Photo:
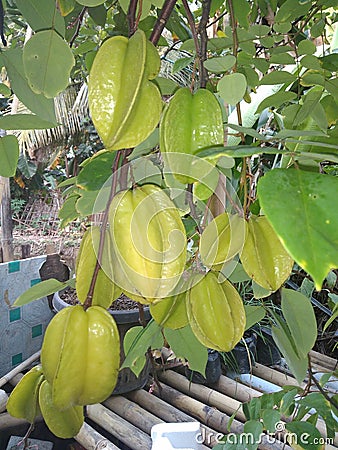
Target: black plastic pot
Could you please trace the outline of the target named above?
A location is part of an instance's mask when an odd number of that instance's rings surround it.
[[[253,332],[245,332],[244,338],[245,344],[241,342],[235,346],[231,352],[225,353],[225,362],[227,369],[233,372],[241,374],[246,374],[251,372],[251,369],[255,362],[254,356],[256,351],[257,334]]]
[[[259,334],[258,334],[256,347],[255,358],[258,363],[268,366],[277,365],[281,363],[281,354],[274,341],[272,335],[270,328],[262,327]]]
[[[118,380],[112,395],[118,395],[133,391],[144,387],[147,382],[151,366],[151,361],[147,358],[146,363],[138,378],[129,368],[125,368],[119,371]],[[120,339],[120,350],[121,366],[125,358],[123,343],[124,337],[128,330],[133,327],[139,325],[139,310],[107,310],[114,317],[119,331]],[[55,293],[53,299],[53,309],[57,312],[70,305],[59,297],[59,293]],[[150,320],[150,313],[149,308],[144,308],[144,314],[146,322]]]

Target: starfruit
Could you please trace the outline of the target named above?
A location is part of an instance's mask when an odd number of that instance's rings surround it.
[[[7,402],[7,410],[10,415],[14,417],[24,419],[32,423],[33,423],[39,412],[38,402],[39,388],[44,379],[42,369],[40,365],[38,365],[33,367],[30,371],[26,373],[13,390]]]
[[[67,307],[59,312],[48,325],[43,342],[41,354],[41,361],[45,377],[52,387],[52,399],[55,407],[61,410],[65,410],[75,405],[83,405],[97,403],[106,399],[113,390],[116,384],[120,362],[120,341],[117,326],[112,316],[103,308],[99,306],[92,306],[85,311],[81,305]]]
[[[195,93],[191,93],[190,88],[180,88],[172,98],[164,114],[160,124],[160,148],[164,158],[167,162],[173,173],[176,178],[183,183],[196,181],[200,176],[200,171],[197,157],[194,165],[191,161],[191,158],[186,158],[186,164],[182,157],[175,158],[175,153],[194,155],[200,149],[214,145],[223,144],[224,138],[224,132],[221,108],[216,98],[211,92],[206,89],[198,89]],[[199,177],[193,175],[197,173]],[[195,170],[195,163],[197,166]]]
[[[268,290],[273,292],[280,288],[281,286],[291,274],[294,261],[283,246],[279,238],[269,223],[265,216],[252,216],[248,221],[248,230],[246,240],[240,257],[244,269],[251,278],[258,284]]]
[[[204,265],[215,270],[221,270],[224,264],[232,259],[237,254],[240,252],[244,244],[246,236],[246,223],[245,219],[237,214],[230,215],[226,211],[213,219],[204,230],[201,236],[199,247],[201,258]]]
[[[179,281],[183,272],[186,260],[186,239],[185,230],[178,209],[162,189],[155,185],[147,184],[120,193],[115,196],[110,207],[109,216],[110,229],[116,266],[116,282],[130,296],[138,299],[141,303],[149,304],[159,299],[169,296]]]
[[[39,392],[39,404],[45,422],[50,431],[57,437],[65,439],[74,437],[80,430],[84,422],[83,406],[73,406],[61,411],[55,407],[53,402],[52,389],[51,385],[45,379],[41,385]]]
[[[185,299],[187,294],[186,292],[182,292],[175,295],[168,297],[150,305],[150,312],[154,320],[160,325],[167,328],[176,329],[182,328],[188,324],[188,319],[186,309],[186,303]]]
[[[90,73],[88,86],[89,94],[89,108],[93,122],[106,148],[112,150],[134,147],[146,139],[159,123],[162,107],[162,102],[160,93],[156,85],[150,81],[158,74],[160,67],[160,60],[157,50],[147,39],[143,31],[139,30],[129,39],[122,36],[115,36],[108,39],[101,46],[94,60]]]
[[[206,275],[202,276],[198,274],[193,277],[191,281],[191,286],[187,294],[186,301],[188,317],[191,328],[198,340],[207,347],[220,351],[228,352],[238,343],[243,336],[246,322],[245,312],[242,300],[237,291],[228,280],[221,275],[210,271]]]
[[[85,303],[90,286],[97,261],[100,238],[100,227],[93,226],[86,231],[82,239],[78,256],[76,262],[76,290],[78,299],[81,303]],[[111,260],[110,243],[110,236],[108,232],[105,232],[105,241],[101,264],[95,284],[92,300],[92,306],[97,305],[107,309],[111,306],[112,302],[121,295],[122,291],[113,281],[113,265]]]

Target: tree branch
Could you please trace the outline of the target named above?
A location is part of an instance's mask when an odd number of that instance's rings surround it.
[[[210,12],[211,0],[202,0],[202,15],[201,20],[199,24],[198,30],[200,37],[200,87],[205,88],[207,84],[208,78],[208,73],[204,66],[204,62],[207,58],[207,42],[208,44],[207,28],[209,17]]]
[[[182,3],[185,9],[189,26],[191,30],[195,46],[198,63],[199,73],[200,77],[203,70],[203,66],[201,58],[201,50],[197,32],[195,24],[195,21],[188,4],[186,0],[182,0]]]
[[[83,7],[79,15],[76,19],[74,23],[75,24],[76,22],[76,28],[74,33],[72,37],[69,42],[69,46],[72,47],[77,36],[78,36],[81,26],[84,15],[86,11],[87,7]]]
[[[138,0],[130,0],[129,6],[128,8],[127,17],[129,32],[129,37],[130,37],[135,33],[136,29],[136,12]]]
[[[160,13],[160,15],[153,29],[152,33],[150,37],[150,42],[151,42],[155,45],[157,44],[161,36],[163,30],[168,20],[175,5],[177,0],[166,0],[166,1]]]

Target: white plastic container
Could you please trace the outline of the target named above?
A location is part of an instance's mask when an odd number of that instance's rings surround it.
[[[171,450],[175,449],[184,450],[200,450],[201,446],[199,443],[198,436],[200,433],[200,422],[184,422],[182,423],[163,423],[154,425],[151,430],[151,436],[153,443],[152,450]]]

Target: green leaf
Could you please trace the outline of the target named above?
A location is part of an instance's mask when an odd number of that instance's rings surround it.
[[[273,107],[277,108],[282,105],[295,99],[298,96],[293,92],[286,91],[281,90],[281,91],[271,95],[271,96],[266,97],[259,105],[256,111],[256,113],[260,113],[266,108]]]
[[[323,332],[325,332],[330,325],[337,319],[338,315],[338,304],[337,302],[332,312],[332,316],[328,319],[323,328]]]
[[[8,86],[3,83],[0,83],[0,94],[5,97],[7,98],[11,96],[11,90]]]
[[[20,153],[17,167],[23,175],[27,178],[31,178],[36,174],[37,170],[37,165],[35,164],[30,160],[28,158],[25,153]]]
[[[322,68],[320,61],[320,59],[319,59],[313,55],[305,55],[300,61],[301,65],[306,68],[311,69],[317,70],[321,70]]]
[[[303,358],[298,356],[296,352],[296,345],[286,324],[283,320],[279,318],[275,315],[276,323],[277,321],[278,326],[272,326],[272,334],[273,338],[284,357],[290,369],[296,378],[298,383],[302,383],[306,375],[308,363],[307,357]]]
[[[227,71],[232,68],[235,64],[236,62],[236,58],[232,55],[228,55],[224,56],[211,58],[205,61],[204,64],[205,68],[210,72],[215,73],[223,73]]]
[[[250,4],[246,1],[248,0],[236,0],[233,4],[234,14],[236,18],[236,21],[244,28],[248,28],[249,26],[249,22],[248,18],[250,11]]]
[[[338,227],[338,218],[335,208],[332,208],[332,201],[335,197],[338,190],[338,179],[329,175],[319,174],[297,170],[278,169],[270,172],[260,179],[258,186],[258,193],[261,205],[270,223],[290,254],[301,267],[312,276],[317,290],[321,289],[322,282],[331,269],[338,267],[338,243],[336,234]]]
[[[126,334],[124,340],[124,349],[126,356],[121,368],[130,367],[136,376],[139,376],[146,360],[145,354],[146,354],[149,348],[154,349],[158,349],[162,347],[164,342],[160,326],[152,319],[145,328],[141,327],[132,327]]]
[[[45,129],[52,128],[56,126],[55,124],[40,118],[38,116],[30,114],[14,114],[12,115],[0,116],[0,128],[6,130],[20,130],[41,129]]]
[[[70,195],[65,201],[59,211],[58,216],[61,220],[60,228],[64,228],[65,227],[79,216],[79,214],[77,210],[76,209],[76,203],[78,199],[78,195]]]
[[[292,125],[295,127],[304,121],[308,117],[311,112],[318,104],[321,98],[323,91],[322,87],[318,89],[313,87],[307,94],[302,97],[303,103],[300,108],[297,112],[294,118]]]
[[[311,55],[316,51],[316,47],[314,43],[311,40],[307,39],[303,39],[298,45],[298,55]]]
[[[242,100],[246,91],[247,86],[247,82],[245,76],[240,73],[231,73],[233,74],[223,76],[218,83],[218,90],[221,97],[225,102],[231,105],[235,105]]]
[[[66,16],[71,13],[74,9],[75,5],[75,0],[57,0],[60,12],[62,16]]]
[[[30,87],[24,73],[23,56],[23,51],[19,48],[11,48],[2,54],[11,85],[12,90],[22,103],[33,113],[45,120],[54,124],[54,126],[57,122],[55,114],[53,99],[47,99],[44,95],[33,92]]]
[[[90,158],[82,168],[77,178],[77,185],[83,189],[90,191],[98,191],[104,184],[109,178],[112,174],[111,168],[116,155],[114,152],[105,151],[101,151]]]
[[[312,37],[315,38],[319,37],[324,32],[325,24],[325,20],[322,18],[320,19],[314,23],[310,30],[311,34]]]
[[[174,62],[172,70],[173,75],[174,74],[185,68],[191,64],[194,60],[194,57],[185,57],[178,59]]]
[[[48,98],[54,97],[68,86],[69,80],[70,72],[75,62],[72,52],[67,43],[53,30],[41,31],[32,36],[26,44],[23,51],[23,59],[25,71],[31,89],[38,94],[42,93]]]
[[[268,433],[275,433],[276,431],[276,424],[280,421],[281,417],[281,413],[279,411],[272,409],[267,409],[269,410],[264,410],[262,416],[264,427],[266,429]]]
[[[41,3],[41,0],[16,0],[16,5],[32,29],[36,32],[41,30],[53,28],[63,37],[65,33],[65,23],[63,18],[60,13],[56,7],[56,2],[53,0],[44,0]]]
[[[172,95],[179,87],[177,83],[173,80],[162,77],[156,77],[154,80],[160,91],[162,96],[168,95]]]
[[[260,85],[266,85],[285,84],[283,83],[289,84],[295,81],[296,79],[296,75],[294,75],[288,72],[284,71],[277,71],[277,70],[264,75],[260,82]]]
[[[300,356],[305,358],[315,343],[317,336],[317,323],[313,308],[308,297],[299,292],[289,289],[282,288],[282,298],[281,303],[282,311],[294,341],[297,343],[297,351]],[[304,323],[306,323],[306,327],[304,327]]]
[[[88,8],[88,12],[90,16],[96,24],[102,27],[104,27],[106,22],[107,16],[107,11],[104,5],[103,4],[98,6]]]
[[[286,424],[286,430],[290,433],[287,433],[288,439],[288,443],[295,449],[294,445],[297,445],[297,447],[306,450],[322,450],[323,447],[321,435],[319,431],[315,426],[308,422],[300,421],[293,421]]]
[[[104,0],[77,0],[77,3],[82,4],[80,5],[91,7],[95,7],[100,5],[104,3],[106,1]]]
[[[167,328],[164,329],[164,333],[165,337],[176,356],[184,358],[188,360],[190,369],[198,372],[205,376],[205,370],[208,358],[207,348],[199,342],[192,331],[190,326],[188,324],[186,327],[175,330]]]
[[[332,415],[331,404],[321,393],[317,392],[313,392],[308,394],[299,401],[299,405],[303,406],[308,408],[308,410],[315,409],[316,411],[324,421],[326,425],[328,437],[335,437],[335,429],[337,429],[337,423],[336,419]]]
[[[19,156],[19,145],[16,136],[11,135],[7,135],[0,138],[0,159],[1,163],[0,168],[0,176],[9,178],[15,175],[17,165]]]
[[[61,290],[69,286],[71,282],[71,279],[65,282],[61,282],[53,278],[43,281],[39,282],[38,284],[34,285],[27,290],[17,298],[13,304],[13,306],[22,306],[27,304],[35,300],[45,297]]]
[[[273,292],[263,287],[253,280],[252,279],[252,284],[253,294],[255,299],[260,299],[268,297]]]
[[[259,322],[264,318],[266,313],[265,309],[261,306],[256,306],[244,305],[245,312],[246,318],[246,323],[245,330],[249,329],[250,328],[254,325]]]
[[[252,420],[245,422],[243,431],[244,431],[249,438],[247,442],[246,443],[246,448],[249,450],[256,450],[261,440],[261,436],[263,431],[263,426],[261,422],[255,420]]]
[[[295,404],[295,397],[296,397],[298,393],[297,389],[292,389],[285,394],[284,394],[281,400],[280,407],[280,413],[283,415],[287,416],[287,417],[291,415],[294,410]]]

